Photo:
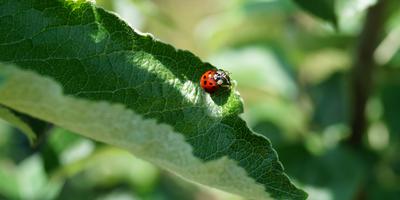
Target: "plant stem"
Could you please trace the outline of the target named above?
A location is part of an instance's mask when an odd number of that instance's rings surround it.
[[[385,8],[388,0],[381,0],[375,5],[369,8],[367,13],[366,20],[359,38],[359,43],[353,67],[352,72],[352,78],[351,87],[353,93],[351,125],[352,129],[352,134],[349,139],[350,144],[357,148],[362,144],[363,135],[366,131],[367,124],[366,113],[366,105],[373,86],[373,76],[376,66],[373,56],[375,50],[381,40],[385,18]]]

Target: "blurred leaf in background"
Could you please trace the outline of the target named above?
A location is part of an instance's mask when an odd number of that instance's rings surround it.
[[[321,0],[317,1],[307,0],[294,0],[300,7],[314,15],[323,19],[331,23],[335,26],[337,26],[337,19],[335,11],[335,1],[333,0]]]
[[[0,105],[0,115],[1,119],[7,121],[16,127],[25,134],[28,138],[31,144],[33,144],[35,141],[37,136],[36,135],[30,126],[25,122],[15,113],[12,110]]]

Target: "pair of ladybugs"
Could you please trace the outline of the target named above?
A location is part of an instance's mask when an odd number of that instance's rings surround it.
[[[204,73],[201,77],[200,80],[200,84],[201,86],[206,92],[211,93],[215,92],[218,88],[222,87],[229,88],[231,84],[230,80],[229,73],[221,69],[216,70],[212,69],[214,70],[209,70]]]

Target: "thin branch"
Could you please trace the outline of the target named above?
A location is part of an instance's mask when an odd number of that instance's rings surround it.
[[[367,122],[365,113],[367,101],[370,95],[373,84],[373,76],[376,65],[373,59],[374,52],[381,40],[385,18],[385,10],[388,0],[382,0],[368,9],[366,20],[363,29],[359,38],[359,44],[353,67],[351,87],[353,94],[353,106],[351,122],[352,132],[349,142],[356,147],[361,146],[363,135],[366,131]]]

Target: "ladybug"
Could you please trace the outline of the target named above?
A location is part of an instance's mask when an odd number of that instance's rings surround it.
[[[215,92],[218,88],[222,87],[226,87],[229,88],[231,84],[230,80],[229,73],[221,69],[216,70],[212,69],[207,71],[201,76],[200,80],[200,84],[201,86],[206,92],[211,93]]]

